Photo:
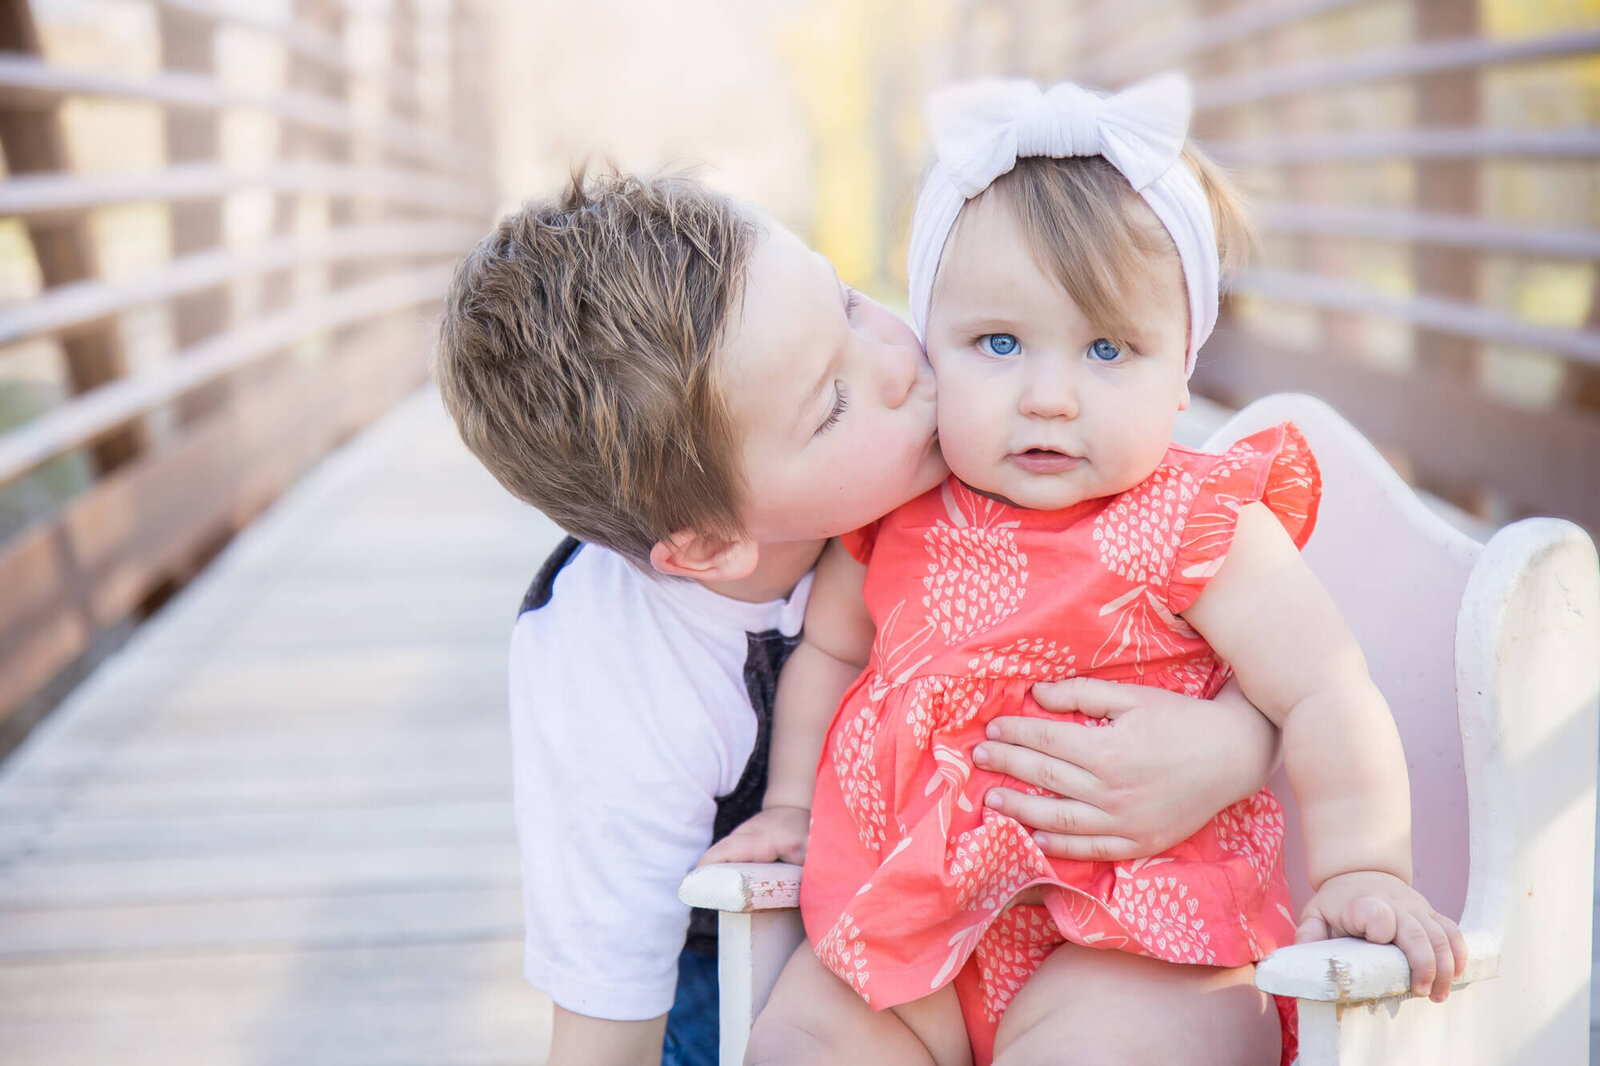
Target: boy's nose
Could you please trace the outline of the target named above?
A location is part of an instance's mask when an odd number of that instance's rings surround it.
[[[1064,360],[1045,356],[1029,360],[1024,372],[1023,386],[1019,401],[1019,409],[1023,414],[1043,418],[1076,418],[1079,412],[1077,385]]]
[[[898,408],[910,396],[923,372],[925,362],[920,351],[900,344],[885,344],[881,359],[880,384],[885,405],[891,408]]]

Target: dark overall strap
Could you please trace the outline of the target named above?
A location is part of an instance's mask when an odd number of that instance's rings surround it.
[[[712,842],[721,840],[740,824],[759,811],[766,786],[774,700],[779,672],[799,639],[773,630],[747,635],[747,653],[743,676],[758,727],[754,748],[738,783],[731,792],[718,798]],[[518,615],[544,607],[552,597],[555,578],[583,546],[583,542],[567,536],[544,562],[522,601]],[[716,956],[716,912],[702,909],[693,910],[685,947],[698,954]]]
[[[723,839],[739,825],[760,810],[767,780],[773,711],[778,676],[785,661],[798,642],[798,637],[786,637],[775,629],[756,634],[747,634],[747,654],[744,670],[744,679],[757,722],[757,734],[755,744],[740,780],[731,792],[718,798],[713,837],[714,842]],[[696,908],[691,917],[687,948],[699,954],[714,955],[716,950],[716,914],[711,911]]]

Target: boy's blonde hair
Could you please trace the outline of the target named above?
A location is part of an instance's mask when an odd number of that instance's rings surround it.
[[[1039,265],[1054,276],[1088,319],[1123,339],[1135,332],[1130,303],[1118,294],[1139,291],[1154,263],[1165,255],[1177,263],[1177,249],[1169,234],[1116,167],[1102,156],[1056,158],[1031,156],[1018,159],[1014,168],[994,181],[978,198],[996,196],[1011,209]],[[1242,268],[1255,241],[1238,189],[1224,171],[1191,144],[1183,148],[1182,161],[1194,171],[1205,193],[1215,225],[1222,280],[1226,282]]]
[[[561,196],[509,214],[459,263],[445,301],[436,366],[439,389],[464,441],[504,486],[581,540],[604,545],[647,567],[652,545],[688,528],[720,544],[739,536],[743,480],[737,431],[725,399],[714,354],[741,300],[743,280],[756,240],[756,226],[730,200],[683,176],[645,178],[611,173],[588,179],[579,171]]]

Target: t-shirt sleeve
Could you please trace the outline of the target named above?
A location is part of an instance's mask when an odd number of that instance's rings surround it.
[[[1303,548],[1314,528],[1321,494],[1321,477],[1318,465],[1304,437],[1292,423],[1284,423],[1243,438],[1215,458],[1200,482],[1179,540],[1168,589],[1168,607],[1177,614],[1190,607],[1223,564],[1233,540],[1240,510],[1246,503],[1261,502],[1279,519],[1297,547]]]
[[[838,539],[853,558],[864,565],[870,562],[881,520],[877,520],[857,529],[841,535]]]
[[[521,862],[525,932],[524,971],[528,980],[567,1010],[597,1018],[640,1021],[666,1013],[672,1003],[690,912],[676,897],[679,882],[709,845],[724,754],[714,738],[682,735],[683,708],[698,708],[697,694],[674,686],[671,668],[653,669],[642,650],[621,642],[631,661],[620,669],[618,640],[577,640],[585,626],[559,616],[560,597],[552,606],[522,616],[514,633],[510,674],[515,815]]]

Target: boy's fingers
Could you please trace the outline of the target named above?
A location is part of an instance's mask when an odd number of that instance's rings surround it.
[[[1120,836],[1091,836],[1056,834],[1035,831],[1032,835],[1043,851],[1051,857],[1082,861],[1114,862],[1140,857],[1142,853],[1135,841]]]
[[[1098,780],[1083,767],[1050,754],[1043,753],[1025,744],[991,741],[981,742],[974,751],[974,760],[978,766],[1007,775],[1055,794],[1092,802],[1099,795]],[[1041,824],[1040,828],[1052,828]],[[1005,792],[1017,794],[1010,789]]]
[[[1088,803],[1051,796],[1036,796],[1004,788],[993,788],[987,793],[984,801],[986,806],[1016,819],[1028,828],[1058,835],[1105,835],[1114,828],[1112,818],[1104,811]]]
[[[1032,690],[1035,701],[1044,709],[1057,712],[1076,711],[1094,717],[1114,716],[1133,707],[1138,693],[1131,692],[1128,686],[1098,678],[1076,677],[1057,681],[1036,683]]]

